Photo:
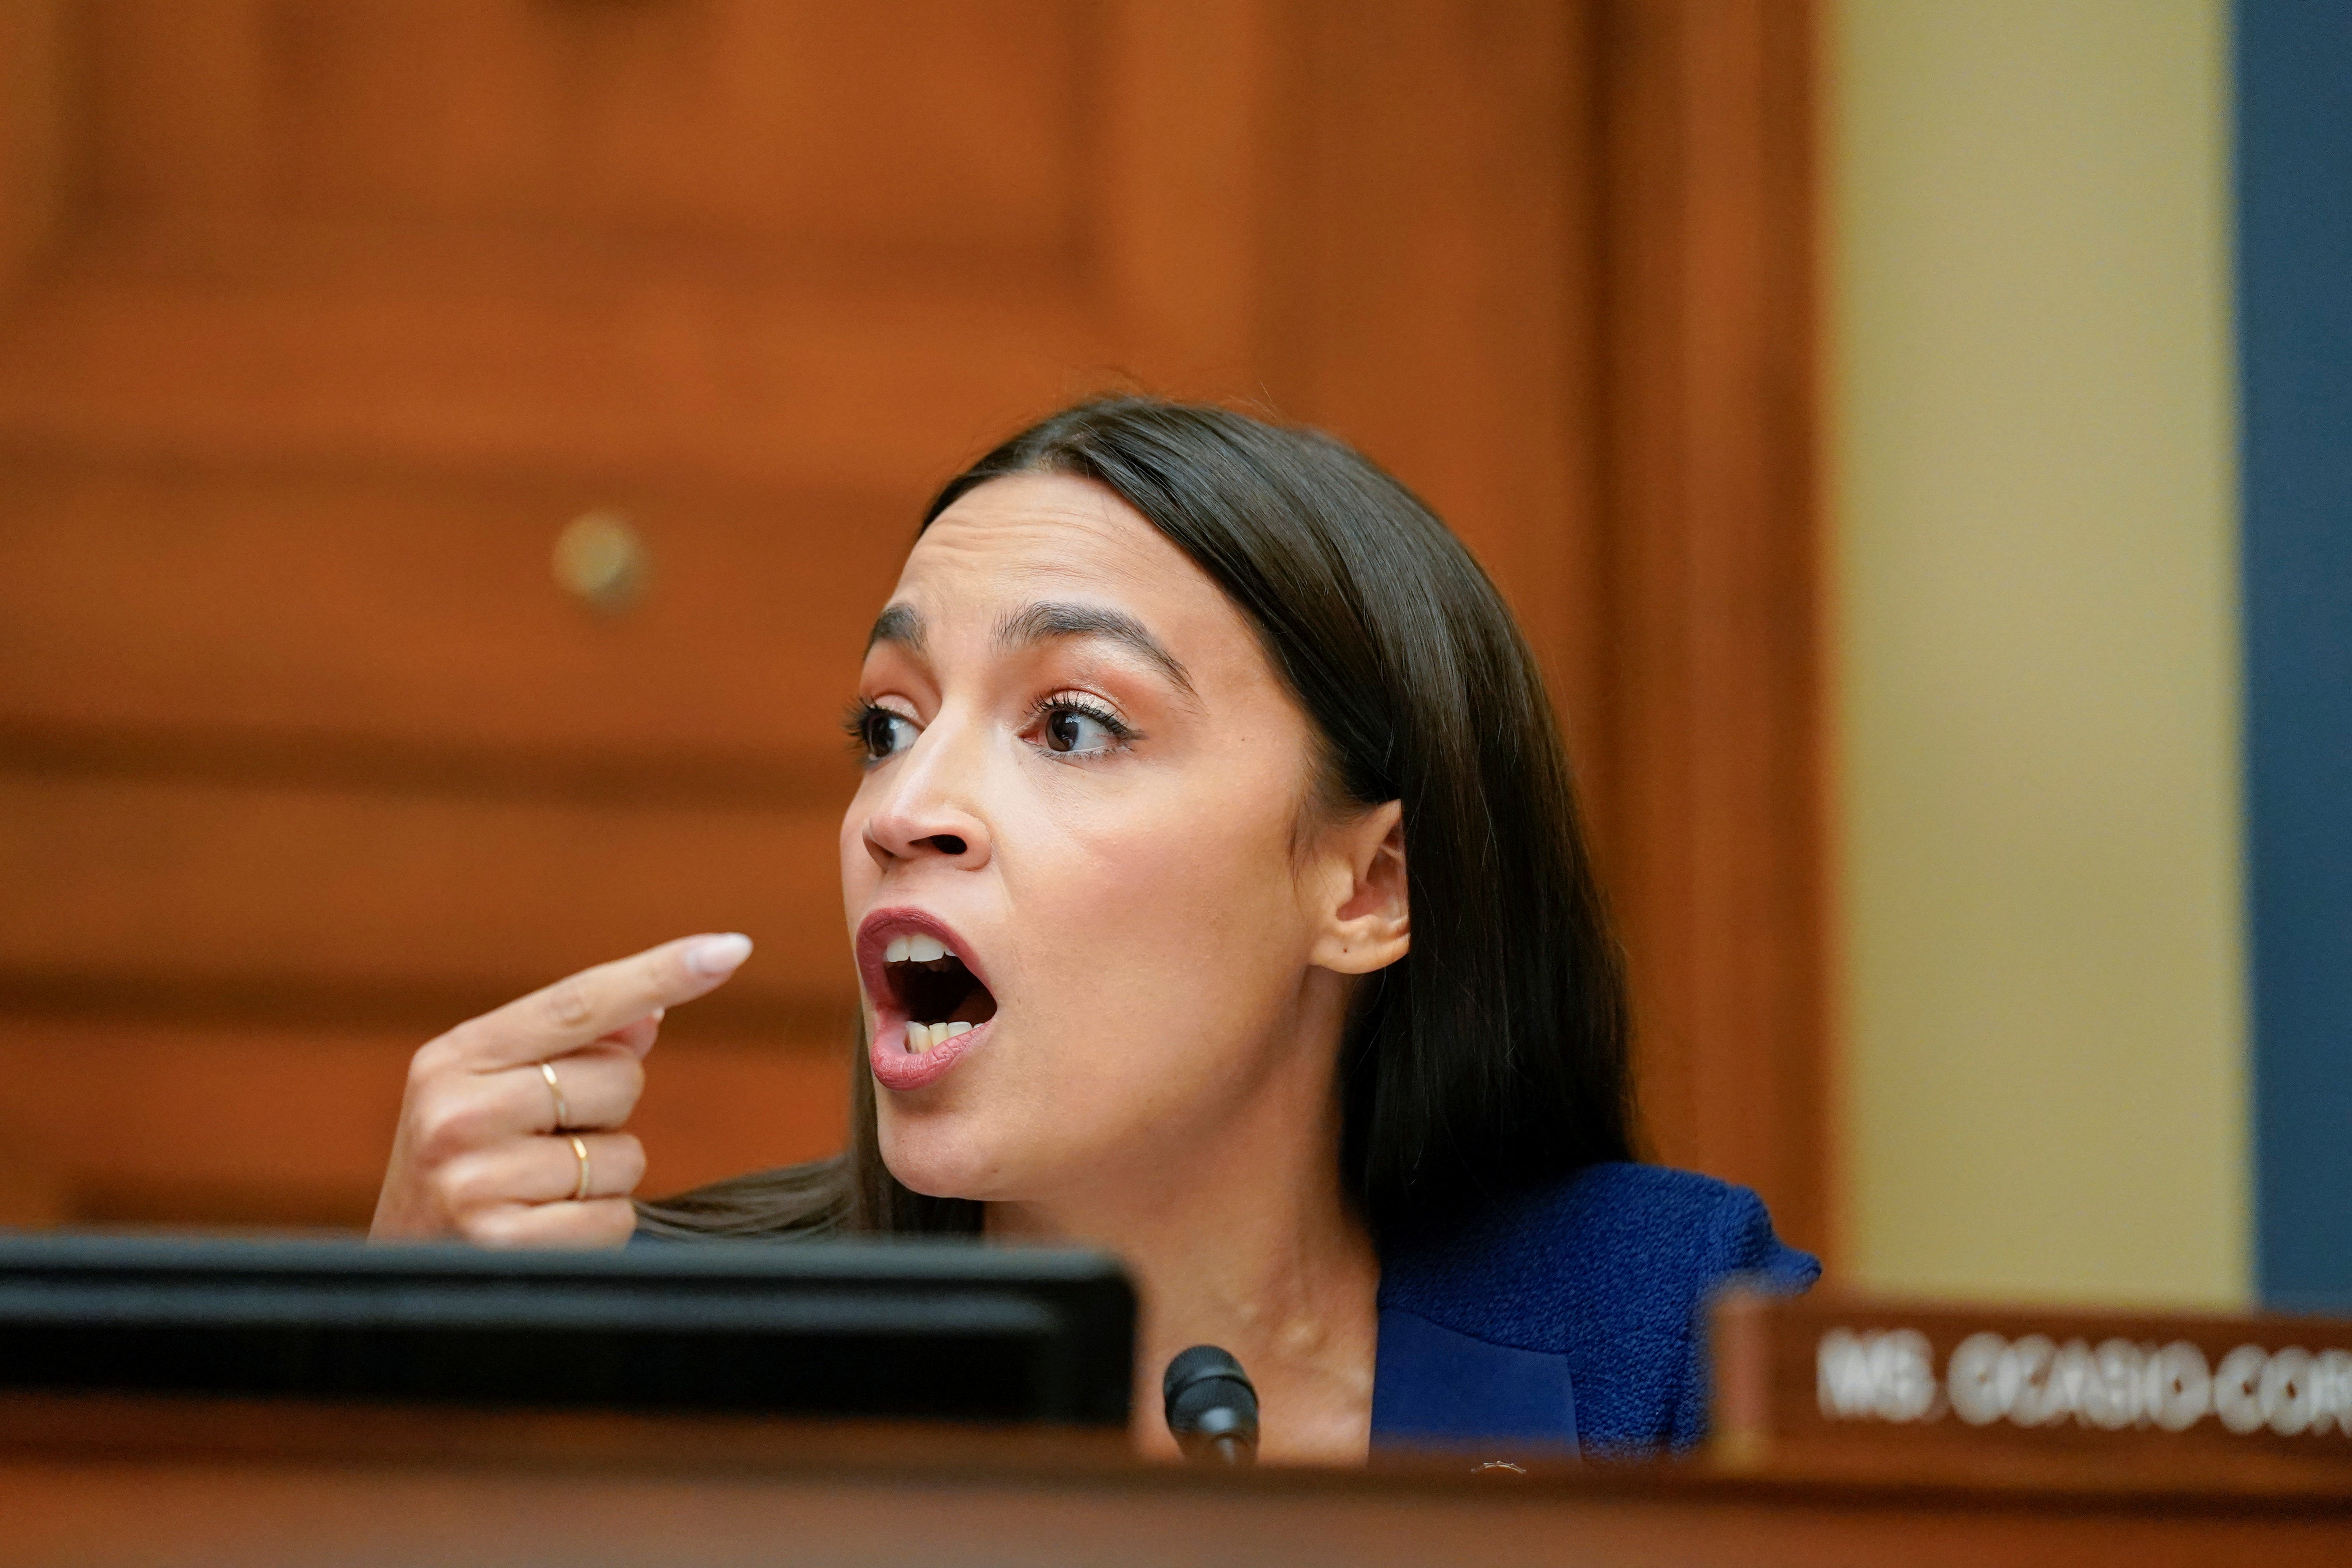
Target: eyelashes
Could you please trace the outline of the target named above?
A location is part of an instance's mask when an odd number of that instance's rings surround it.
[[[886,760],[911,742],[915,723],[908,716],[864,700],[854,700],[844,712],[842,724],[852,751],[867,765]]]
[[[1123,748],[1135,738],[1135,731],[1108,707],[1076,694],[1064,692],[1043,698],[1032,708],[1029,727],[1044,738],[1045,751],[1063,758],[1099,756]],[[1107,744],[1081,747],[1087,722],[1102,730]]]
[[[1137,731],[1108,706],[1079,693],[1058,692],[1039,699],[1031,708],[1022,732],[1041,752],[1063,761],[1084,761],[1123,750],[1139,738]],[[910,746],[919,726],[908,715],[865,700],[855,700],[844,710],[842,727],[850,748],[867,766],[889,759]]]

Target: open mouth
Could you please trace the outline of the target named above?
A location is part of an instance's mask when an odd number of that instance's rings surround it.
[[[989,990],[945,942],[927,932],[914,931],[891,936],[883,952],[883,971],[893,1011],[903,1016],[902,1041],[905,1053],[922,1057],[994,1017],[997,1004]]]
[[[862,986],[873,1012],[866,1058],[875,1081],[881,1089],[909,1093],[940,1081],[965,1055],[988,1042],[999,1005],[985,979],[986,963],[972,961],[971,947],[936,914],[914,906],[873,910],[860,924],[856,943]]]

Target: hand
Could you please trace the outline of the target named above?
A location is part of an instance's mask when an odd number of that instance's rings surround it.
[[[420,1048],[412,1061],[397,1132],[371,1233],[376,1240],[457,1237],[488,1246],[621,1246],[635,1226],[630,1194],[645,1172],[643,1146],[622,1129],[643,1090],[643,1064],[667,1007],[704,994],[728,980],[751,950],[748,937],[725,933],[685,938],[576,974],[459,1026]],[[583,1148],[588,1190],[577,1199],[583,1174]],[[558,1125],[558,1092],[566,1115]]]

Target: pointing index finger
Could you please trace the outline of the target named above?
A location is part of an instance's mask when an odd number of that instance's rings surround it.
[[[740,933],[716,933],[682,938],[623,959],[584,970],[461,1026],[465,1058],[478,1071],[497,1070],[561,1055],[665,1008],[703,995],[729,979],[751,951],[751,940]]]

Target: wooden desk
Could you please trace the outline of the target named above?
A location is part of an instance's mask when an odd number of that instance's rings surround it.
[[[1865,1479],[1730,1469],[1715,1461],[1470,1474],[1463,1461],[1422,1459],[1361,1470],[1209,1473],[1134,1462],[1117,1440],[1086,1434],[818,1426],[777,1422],[409,1411],[87,1397],[0,1398],[0,1560],[14,1563],[222,1563],[736,1564],[1421,1563],[1769,1565],[2059,1563],[2336,1565],[2352,1561],[2352,1496],[2304,1488],[2274,1492],[2012,1477],[2004,1481],[1883,1470]]]

